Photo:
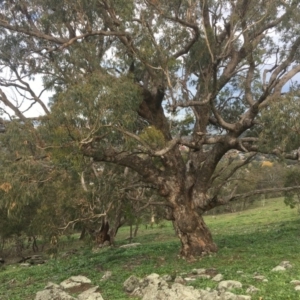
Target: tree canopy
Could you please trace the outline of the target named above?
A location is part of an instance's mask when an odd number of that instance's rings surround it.
[[[166,218],[171,219],[182,244],[181,254],[185,257],[218,250],[201,216],[206,211],[240,197],[234,191],[223,198],[220,193],[229,178],[241,167],[251,161],[257,151],[272,153],[293,159],[299,159],[296,142],[289,149],[276,145],[277,130],[264,121],[268,118],[265,111],[272,113],[274,105],[290,97],[296,102],[295,87],[290,81],[300,72],[300,53],[299,2],[295,0],[236,0],[232,1],[220,0],[82,0],[78,1],[36,0],[4,1],[0,3],[0,63],[2,71],[0,98],[3,112],[18,119],[20,123],[31,124],[29,130],[35,137],[34,146],[47,152],[56,147],[66,150],[66,155],[81,155],[92,158],[93,162],[104,162],[130,168],[139,178],[140,183],[146,184],[163,199],[160,203],[166,207]],[[234,163],[230,161],[222,166],[225,155],[232,149],[245,153],[244,158]],[[43,116],[33,120],[27,117],[26,112],[38,106],[43,110]],[[58,144],[50,137],[54,132],[62,134]],[[37,93],[34,78],[42,78],[42,85]],[[185,113],[190,115],[188,123],[178,121]],[[44,95],[47,91],[53,94],[48,104]],[[14,89],[15,93],[11,98],[7,88]],[[183,154],[182,146],[189,150]],[[292,129],[288,127],[286,131],[290,133]]]

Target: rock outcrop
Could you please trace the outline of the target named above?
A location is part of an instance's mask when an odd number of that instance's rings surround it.
[[[54,300],[52,299],[61,300],[103,300],[102,296],[98,290],[98,286],[92,286],[91,281],[87,277],[81,276],[73,276],[66,280],[65,280],[58,285],[50,282],[47,285],[44,290],[37,292],[35,300]],[[70,295],[70,293],[79,293],[77,298]]]
[[[186,286],[180,283],[176,282],[171,283],[166,281],[157,274],[154,273],[142,279],[132,275],[125,281],[123,286],[126,292],[130,293],[130,296],[143,298],[141,300],[180,300],[184,299],[189,300],[197,300],[201,299],[206,300],[251,300],[251,296],[241,295],[237,295],[227,291],[232,288],[242,288],[242,283],[235,281],[220,281],[218,290],[212,290],[208,289],[206,290],[196,289],[191,286]]]

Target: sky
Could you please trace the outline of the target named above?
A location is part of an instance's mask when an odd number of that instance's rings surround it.
[[[17,105],[22,112],[28,109],[28,108],[32,102],[30,102],[23,97],[18,94],[13,88],[1,87],[1,88],[5,93],[10,101]],[[35,92],[36,96],[40,94],[43,88],[43,85],[41,76],[35,76],[34,80],[28,81],[27,79],[26,82],[30,84],[31,89]],[[37,117],[45,114],[45,113],[39,104],[34,104],[29,110],[24,113],[26,117]],[[44,103],[48,103],[49,97],[53,96],[53,92],[46,91],[42,94],[41,98]],[[15,114],[12,111],[0,102],[0,107],[9,113],[13,115]],[[5,78],[9,78],[9,74],[4,72],[1,75]],[[2,118],[9,118],[5,113]],[[26,96],[29,96],[29,93],[25,93]]]

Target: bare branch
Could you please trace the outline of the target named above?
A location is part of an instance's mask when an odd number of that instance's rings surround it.
[[[242,160],[235,165],[230,171],[223,179],[221,183],[214,189],[215,196],[218,195],[222,187],[227,183],[228,179],[232,177],[239,169],[248,164],[252,161],[256,154],[257,153],[252,153],[244,160]],[[215,176],[214,179],[216,178]]]
[[[3,91],[4,90],[0,89],[0,101],[1,101],[8,107],[13,110],[17,117],[21,119],[22,121],[26,122],[27,119],[26,118],[22,113],[17,107],[17,106],[13,104],[13,103],[9,101],[6,95]]]
[[[79,218],[72,221],[69,221],[66,226],[58,228],[60,230],[66,230],[70,225],[78,223],[83,221],[92,220],[92,219],[105,217],[107,214],[107,212],[102,214],[97,214],[89,217],[83,218]]]
[[[167,206],[172,208],[174,206],[171,203],[167,202],[161,202],[151,201],[151,197],[149,200],[150,201],[146,201],[142,199],[129,196],[128,195],[128,199],[139,202],[146,204],[144,206],[138,209],[138,211],[140,211],[151,205],[158,206]]]
[[[227,130],[232,131],[235,129],[235,124],[233,124],[229,123],[224,120],[219,112],[216,108],[214,104],[212,102],[211,107],[211,109],[213,113],[215,118],[216,118],[218,124],[223,128]]]
[[[255,195],[259,195],[269,193],[283,192],[294,191],[300,190],[300,186],[295,186],[291,187],[273,188],[258,190],[252,191],[247,193],[232,195],[225,199],[225,200],[227,203],[233,201],[235,201],[242,198],[247,198]]]

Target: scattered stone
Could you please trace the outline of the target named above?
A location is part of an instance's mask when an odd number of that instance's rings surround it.
[[[178,283],[184,285],[186,283],[184,279],[180,276],[177,276],[174,281],[176,283]]]
[[[221,281],[218,285],[217,289],[220,291],[229,290],[236,288],[242,288],[242,284],[240,282],[232,280],[224,280],[226,281]]]
[[[237,295],[235,299],[238,300],[251,300],[251,296],[241,295]]]
[[[91,281],[87,277],[81,276],[73,276],[66,280],[65,280],[58,285],[54,283],[50,282],[48,283],[43,291],[39,291],[36,295],[35,300],[55,300],[53,299],[62,300],[103,300],[102,296],[98,290],[98,286],[91,287]],[[79,293],[78,298],[74,298],[69,294],[70,292]],[[67,293],[64,289],[68,289]]]
[[[194,269],[193,268],[192,273],[196,275],[205,274],[206,273],[206,269],[202,268],[200,269]]]
[[[292,280],[290,283],[294,285],[300,285],[300,280]]]
[[[298,286],[295,286],[295,290],[298,291],[300,291],[300,285],[296,285]]]
[[[91,282],[91,280],[84,276],[73,276],[68,279],[60,283],[60,286],[63,290],[72,289],[76,287],[80,287],[83,284],[90,284]]]
[[[244,274],[244,272],[242,271],[238,271],[235,273],[240,274]]]
[[[257,275],[252,277],[254,278],[252,279],[255,279],[259,281],[265,282],[269,282],[268,281],[265,277],[266,276],[261,275]]]
[[[190,277],[186,277],[185,276],[184,281],[189,282],[194,281],[197,279],[195,278]]]
[[[153,273],[149,275],[146,277],[146,280],[150,282],[158,280],[160,278],[159,274],[155,273]]]
[[[139,287],[140,279],[137,277],[133,275],[132,275],[123,283],[123,287],[126,292],[131,293],[137,288]]]
[[[142,298],[144,294],[143,293],[143,289],[139,287],[135,289],[130,295],[135,298]]]
[[[173,279],[171,275],[163,275],[162,278],[164,280],[167,282],[171,282]]]
[[[246,291],[246,293],[251,294],[255,293],[261,290],[259,289],[254,286],[250,285]]]
[[[289,261],[282,261],[279,265],[272,269],[271,271],[286,271],[288,269],[292,268],[292,266]]]
[[[223,280],[223,275],[222,274],[218,274],[211,279],[214,281],[219,282]]]
[[[293,267],[292,266],[289,261],[283,261],[278,265],[284,267],[285,269],[289,269]]]
[[[282,266],[278,266],[274,268],[270,271],[276,272],[277,271],[286,271],[286,268]]]
[[[136,247],[142,244],[140,243],[130,243],[132,244],[128,244],[120,246],[119,248],[127,248]]]
[[[103,300],[103,299],[102,295],[98,292],[98,286],[91,288],[78,295],[78,300]]]
[[[180,300],[184,299],[189,300],[200,300],[198,299],[207,300],[251,300],[251,296],[237,295],[227,291],[223,291],[211,290],[209,287],[205,290],[198,290],[191,286],[186,286],[182,284],[178,283],[169,284],[161,277],[157,274],[152,274],[141,280],[136,277],[130,276],[126,281],[126,285],[124,282],[124,286],[128,286],[128,282],[134,282],[130,290],[131,290],[135,287],[134,291],[129,296],[135,297],[139,297],[143,300]],[[239,283],[231,286],[237,287],[241,287],[241,283]],[[180,276],[176,277],[180,279]]]
[[[29,267],[32,265],[29,263],[21,263],[20,266],[23,267]]]
[[[55,299],[64,300],[75,300],[75,298],[71,296],[67,293],[58,288],[54,288],[56,287],[50,289],[46,289],[42,291],[37,292],[36,295],[35,300],[51,300]]]
[[[100,281],[104,281],[108,279],[112,276],[112,272],[110,271],[106,271],[104,275],[102,277]]]
[[[200,278],[205,279],[209,279],[212,277],[210,275],[206,274],[201,274],[196,277]]]
[[[158,285],[159,284],[151,285],[147,286],[143,291],[144,295],[142,299],[143,300],[180,300],[184,299],[193,300],[201,299],[201,295],[199,291],[194,289],[193,287],[188,286],[184,286],[178,283],[174,283],[170,289],[167,285],[162,284]]]
[[[45,289],[49,289],[58,288],[56,289],[60,288],[60,286],[54,283],[50,282],[48,282],[48,283],[45,287]]]

